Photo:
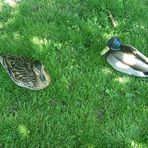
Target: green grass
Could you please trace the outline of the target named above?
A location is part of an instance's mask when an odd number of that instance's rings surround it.
[[[90,148],[97,147],[130,147],[134,148],[147,147],[148,143],[148,97],[147,95],[148,83],[146,79],[141,79],[120,73],[112,69],[100,55],[100,51],[104,48],[108,39],[113,35],[117,35],[126,43],[131,44],[137,48],[146,55],[148,55],[147,45],[148,41],[147,35],[148,21],[148,5],[147,0],[87,0],[83,1],[77,0],[23,0],[15,7],[11,7],[7,4],[1,1],[0,5],[0,52],[6,52],[40,59],[48,69],[52,78],[52,84],[47,88],[40,91],[33,91],[21,88],[15,85],[10,79],[1,66],[0,69],[1,73],[0,78],[0,147],[15,147],[19,148],[28,147],[86,147]],[[109,19],[107,11],[108,9],[112,12],[118,23],[117,27],[113,28]]]

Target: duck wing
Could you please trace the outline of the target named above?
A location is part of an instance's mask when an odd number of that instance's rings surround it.
[[[33,63],[31,59],[24,57],[18,57],[10,55],[2,55],[3,59],[2,64],[7,71],[9,75],[14,82],[19,83],[23,85],[34,86],[36,81],[36,78],[33,70],[33,66],[32,62]]]
[[[136,70],[131,67],[128,65],[124,63],[120,60],[118,58],[114,57],[114,56],[112,53],[107,56],[107,61],[112,67],[118,71],[131,75],[137,76],[140,77],[148,77],[147,73],[141,72],[143,71]]]
[[[113,56],[124,63],[125,64],[131,67],[136,70],[138,70],[144,72],[148,72],[148,64],[141,58],[140,58],[137,56],[135,55],[133,49],[131,52],[130,50],[126,51],[124,50],[120,50],[122,51],[118,51],[112,52]]]
[[[134,47],[130,45],[122,45],[122,47],[123,51],[128,52],[134,55],[139,59],[143,61],[144,63],[148,64],[148,57],[147,57],[142,53],[139,51]]]

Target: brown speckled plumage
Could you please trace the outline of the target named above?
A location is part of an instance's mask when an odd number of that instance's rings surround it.
[[[29,58],[21,56],[7,55],[5,54],[0,56],[0,61],[3,66],[6,70],[12,80],[18,85],[22,87],[24,87],[30,89],[37,90],[42,89],[48,86],[50,82],[50,77],[49,75],[42,64],[41,65],[42,71],[40,71],[36,70],[35,66],[35,61]],[[40,78],[41,74],[44,78],[45,76],[45,81],[42,81]]]

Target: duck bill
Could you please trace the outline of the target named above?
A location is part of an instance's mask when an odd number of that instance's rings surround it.
[[[101,54],[102,56],[108,52],[110,50],[109,47],[105,47],[101,52]]]

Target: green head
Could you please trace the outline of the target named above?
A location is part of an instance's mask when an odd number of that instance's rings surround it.
[[[111,50],[120,50],[120,48],[122,44],[119,38],[117,37],[112,37],[112,38],[108,40],[107,45]]]

